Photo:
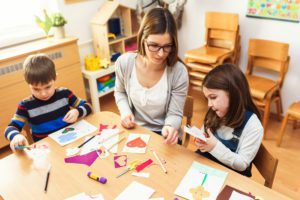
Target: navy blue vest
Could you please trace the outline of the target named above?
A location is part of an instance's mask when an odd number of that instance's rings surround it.
[[[249,111],[246,111],[245,115],[246,115],[244,120],[242,124],[238,127],[234,129],[233,134],[233,138],[229,140],[225,140],[219,137],[217,133],[213,135],[221,142],[228,148],[233,152],[236,152],[238,146],[239,140],[240,137],[245,126],[252,115],[253,113]],[[224,166],[229,168],[245,176],[250,177],[252,176],[251,170],[252,168],[252,161],[246,170],[244,171],[238,171],[231,168],[225,165],[218,160],[209,153],[207,152],[202,152],[199,149],[195,152],[197,153]]]

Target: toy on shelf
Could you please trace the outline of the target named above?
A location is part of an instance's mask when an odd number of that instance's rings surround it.
[[[97,55],[95,58],[94,54],[91,54],[91,55],[90,59],[88,55],[86,55],[84,59],[85,67],[86,70],[93,71],[98,70],[102,68],[106,68],[105,69],[109,67],[110,63],[111,62],[106,59],[100,59]]]
[[[115,86],[115,74],[110,74],[112,75],[107,75],[97,79],[97,84],[99,94],[100,93],[105,92],[109,90]]]
[[[108,33],[108,39],[116,39],[116,35],[113,33]]]

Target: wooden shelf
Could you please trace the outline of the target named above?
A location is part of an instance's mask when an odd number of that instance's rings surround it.
[[[88,93],[90,94],[92,103],[93,109],[94,112],[98,112],[101,110],[100,107],[100,103],[99,98],[104,96],[112,92],[113,92],[114,88],[112,88],[105,92],[100,92],[98,91],[97,80],[98,78],[111,74],[115,72],[115,69],[114,62],[111,66],[106,69],[102,69],[94,71],[89,71],[82,68],[83,77],[87,79],[88,81],[89,86],[89,90]]]

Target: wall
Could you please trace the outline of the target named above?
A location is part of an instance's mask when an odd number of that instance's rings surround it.
[[[87,54],[94,52],[93,48],[92,39],[92,35],[90,21],[97,11],[101,6],[103,2],[108,0],[89,0],[83,1],[76,3],[66,4],[64,0],[57,0],[59,9],[64,15],[68,21],[65,27],[67,35],[77,36],[79,39],[78,45],[79,43],[81,62]],[[119,0],[120,3],[129,7],[135,8],[136,0]]]
[[[210,11],[230,12],[239,14],[241,41],[242,48],[240,62],[240,67],[244,72],[246,68],[248,43],[250,38],[256,38],[274,40],[289,43],[291,48],[289,50],[291,58],[289,69],[282,90],[284,112],[293,101],[300,100],[300,92],[296,92],[297,85],[300,85],[300,67],[297,67],[297,63],[300,63],[300,55],[296,52],[300,52],[300,27],[299,23],[295,23],[272,20],[259,19],[246,17],[245,15],[247,8],[247,0],[188,0],[185,6],[185,11],[183,17],[182,27],[179,31],[179,37],[180,49],[179,54],[182,59],[184,55],[184,52],[190,49],[198,47],[204,44],[204,16],[205,12]],[[91,18],[93,17],[97,10],[105,0],[92,0],[71,4],[65,4],[64,0],[58,0],[58,7],[64,14],[68,20],[66,27],[67,34],[77,36],[79,39],[80,53],[82,59],[88,53],[93,52],[92,41],[92,37],[90,23]],[[118,0],[123,4],[135,8],[136,2],[138,0]]]
[[[289,53],[291,58],[289,67],[282,90],[283,104],[284,111],[286,111],[288,107],[291,103],[300,99],[300,93],[297,88],[300,84],[300,67],[297,66],[300,64],[300,27],[299,23],[295,23],[272,20],[249,18],[245,16],[247,8],[247,0],[188,0],[185,6],[185,10],[183,18],[182,27],[179,32],[180,54],[182,59],[184,56],[184,52],[190,49],[198,47],[204,44],[204,36],[205,32],[204,27],[205,12],[210,11],[230,12],[239,14],[241,41],[242,51],[241,49],[240,67],[245,73],[247,62],[247,56],[248,42],[250,38],[255,38],[271,40],[288,43],[289,45]]]

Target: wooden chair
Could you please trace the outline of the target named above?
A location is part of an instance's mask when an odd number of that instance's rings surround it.
[[[253,163],[256,167],[262,176],[264,177],[265,181],[264,185],[267,187],[272,188],[272,187],[276,172],[278,163],[278,159],[273,157],[263,144],[262,143],[257,154],[253,161]]]
[[[206,34],[205,38],[206,44],[202,47],[190,50],[185,53],[185,62],[189,71],[190,81],[190,85],[198,87],[202,85],[202,81],[207,73],[214,67],[227,61],[237,64],[238,63],[240,47],[240,41],[238,21],[238,14],[225,13],[215,12],[207,12],[205,22]]]
[[[285,129],[288,119],[290,119],[294,120],[294,128],[296,128],[297,122],[300,118],[300,101],[292,104],[288,109],[281,125],[281,126],[278,138],[277,139],[277,146],[280,146],[282,141]]]
[[[264,111],[263,124],[265,134],[266,132],[268,119],[269,119],[270,110],[270,106],[271,102],[275,101],[277,105],[277,110],[278,118],[280,119],[282,111],[281,92],[280,91],[284,81],[285,75],[288,69],[289,63],[289,58],[288,54],[289,44],[272,41],[256,39],[250,39],[248,53],[248,64],[246,72],[246,76],[248,81],[252,96],[254,100],[258,107]],[[274,71],[278,76],[272,80],[269,75],[275,76]],[[263,69],[263,73],[258,71],[257,72],[257,68]],[[267,73],[267,75],[262,75]]]
[[[191,96],[187,96],[184,108],[183,116],[186,117],[186,126],[189,125],[190,127],[192,119],[193,115],[193,108],[194,100]],[[185,133],[183,135],[183,141],[182,143],[184,147],[187,147],[189,143],[190,139],[190,135]]]

